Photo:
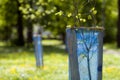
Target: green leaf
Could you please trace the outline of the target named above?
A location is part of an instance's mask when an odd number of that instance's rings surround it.
[[[31,19],[35,19],[36,16],[33,14],[31,14],[30,17]]]
[[[70,13],[66,16],[71,17],[73,15]]]
[[[95,10],[95,7],[94,7],[90,10],[93,11]]]
[[[86,22],[86,19],[83,19],[83,22]]]
[[[88,20],[91,20],[92,19],[91,15],[88,15]]]
[[[65,27],[70,28],[72,27],[72,25],[68,25]]]
[[[76,14],[76,18],[78,19],[79,18]]]
[[[97,14],[97,10],[94,10],[93,13],[94,15]]]
[[[63,15],[63,11],[58,11],[60,12],[55,13],[55,15],[59,15],[59,16]]]
[[[78,13],[78,16],[81,17],[81,15],[82,14]]]

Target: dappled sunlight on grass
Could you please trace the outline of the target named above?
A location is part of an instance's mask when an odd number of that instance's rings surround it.
[[[45,40],[41,42],[43,43],[42,44],[46,46],[49,45],[54,45],[55,46],[56,45],[60,45],[62,42],[58,40]]]
[[[112,66],[108,66],[110,67],[105,67],[103,70],[103,80],[120,80],[120,76],[119,78],[120,74],[120,67]]]
[[[9,47],[11,48],[4,47],[0,49],[2,51],[0,52],[4,51],[2,52],[4,53],[0,53],[0,80],[68,80],[68,55],[65,51],[65,47],[64,45],[62,45],[60,41],[56,40],[52,40],[52,42],[49,40],[44,40],[43,43],[44,65],[43,67],[39,68],[36,67],[34,52],[34,48],[27,48]],[[103,80],[120,80],[120,76],[119,78],[120,72],[119,72],[120,70],[119,63],[120,59],[120,55],[119,54],[115,54],[109,53],[111,54],[105,54],[104,52],[103,74]],[[5,52],[6,49],[8,49],[8,52]]]
[[[117,49],[117,43],[115,42],[113,43],[106,43],[104,44],[104,48],[109,49]]]
[[[103,70],[103,80],[120,80],[120,76],[119,78],[120,74],[120,62],[119,64],[120,60],[120,55],[118,54],[104,54],[103,62],[104,60],[103,65],[104,63]]]
[[[0,42],[0,46],[5,46],[6,45],[5,42],[1,41]]]
[[[5,48],[2,48],[3,53],[0,54],[0,79],[5,80],[49,80],[47,79],[52,80],[68,80],[68,58],[64,49],[62,48],[61,47],[61,42],[57,41],[53,40],[52,40],[53,42],[51,43],[49,45],[49,41],[44,40],[46,41],[42,43],[44,44],[44,46],[43,51],[44,49],[44,67],[42,68],[37,68],[35,63],[34,50],[31,49],[31,52],[29,49],[21,48],[14,48],[14,49],[10,47],[11,48],[7,48],[8,50],[8,52],[4,52]],[[47,43],[45,46],[45,42]],[[55,42],[54,44],[54,41],[56,41]]]
[[[63,78],[62,80],[67,80],[68,73],[66,72],[68,72],[67,69],[67,56],[63,57],[62,55],[55,54],[57,55],[52,54],[48,56],[46,55],[45,54],[44,61],[44,67],[39,69],[40,68],[36,68],[35,64],[35,60],[33,60],[35,59],[31,60],[28,58],[24,60],[24,59],[21,61],[13,61],[15,60],[11,61],[13,60],[7,62],[7,59],[6,62],[4,59],[4,63],[5,61],[6,63],[3,64],[1,60],[0,61],[0,66],[2,65],[3,67],[4,68],[0,67],[0,70],[3,72],[5,72],[9,73],[9,75],[5,73],[4,74],[4,75],[1,72],[0,75],[2,75],[2,77],[0,77],[1,78],[3,78],[3,80],[7,80],[11,78],[9,77],[13,77],[10,79],[15,80],[19,79],[22,80],[26,80],[24,79],[31,80],[49,80],[47,79],[52,80],[61,80],[61,77]],[[4,76],[8,76],[5,79]],[[33,56],[32,56],[33,58],[35,57]],[[21,64],[18,64],[19,63]],[[10,65],[7,65],[8,64]],[[32,76],[34,77],[31,77]]]

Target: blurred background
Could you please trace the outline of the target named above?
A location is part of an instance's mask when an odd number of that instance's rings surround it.
[[[73,21],[68,19],[65,15],[61,16],[56,16],[55,14],[61,10],[66,12],[68,14],[71,9],[71,4],[72,0],[0,0],[0,80],[68,80],[68,55],[66,51],[65,50],[65,32],[66,26],[69,26],[75,23]],[[95,5],[97,12],[96,19],[97,23],[96,21],[97,26],[101,26],[105,28],[104,37],[104,50],[103,65],[104,63],[103,70],[103,80],[120,80],[120,76],[119,78],[120,72],[119,62],[120,60],[120,14],[119,16],[120,10],[120,4],[119,0],[95,0]],[[34,51],[33,38],[33,34],[35,34],[38,33],[42,35],[42,42],[44,58],[44,67],[45,68],[41,69],[36,68],[35,63]],[[89,7],[85,7],[86,10]]]

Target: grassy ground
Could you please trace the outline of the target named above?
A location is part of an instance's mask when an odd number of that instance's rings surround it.
[[[52,40],[53,41],[45,40],[44,40],[43,42],[44,48],[43,46],[44,54],[44,67],[42,68],[36,68],[34,54],[34,49],[32,48],[27,48],[9,47],[3,47],[4,43],[0,48],[0,80],[68,80],[68,56],[66,52],[64,50],[64,46],[63,44],[62,46],[60,41]],[[103,61],[104,61],[103,72],[103,80],[120,80],[120,61],[120,55],[118,54],[110,53],[112,54],[104,54]]]

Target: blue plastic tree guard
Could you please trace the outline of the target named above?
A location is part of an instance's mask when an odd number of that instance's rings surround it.
[[[43,55],[42,50],[41,37],[40,35],[34,35],[33,38],[35,51],[36,65],[38,67],[42,67],[43,65]]]
[[[103,30],[99,30],[95,29],[96,30],[83,28],[72,29],[70,28],[66,30],[67,36],[67,44],[69,56],[69,80],[102,80],[102,64],[103,60],[102,62],[103,52]]]

